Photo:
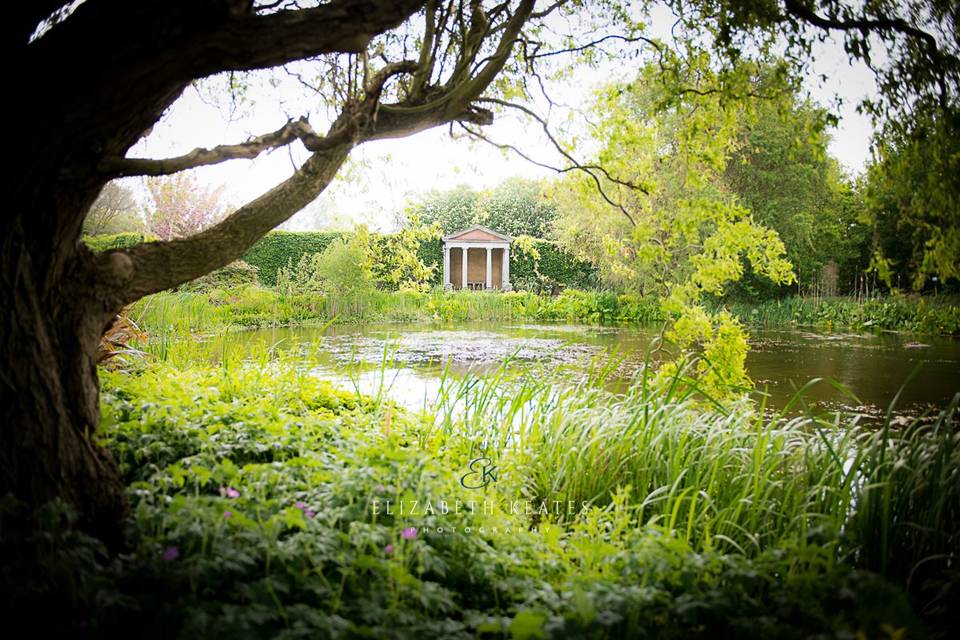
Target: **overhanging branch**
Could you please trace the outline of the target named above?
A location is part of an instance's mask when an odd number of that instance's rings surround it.
[[[788,14],[823,29],[849,31],[854,30],[866,32],[873,31],[891,31],[917,39],[924,43],[931,53],[938,52],[939,48],[936,38],[931,34],[911,25],[901,18],[882,17],[878,18],[861,18],[849,20],[843,20],[821,16],[800,0],[785,0],[785,7]]]
[[[599,177],[594,171],[601,168],[595,165],[583,165],[576,163],[566,167],[558,167],[535,159],[530,156],[512,144],[496,142],[488,137],[460,122],[460,126],[471,136],[494,147],[512,152],[530,163],[556,172],[560,174],[576,171],[581,171],[592,179],[599,194],[608,204],[616,208],[630,221],[631,225],[636,226],[635,220],[622,204],[614,200],[607,194]]]
[[[615,184],[639,191],[645,194],[649,194],[648,190],[641,185],[613,176],[603,167],[599,165],[585,165],[576,160],[556,139],[553,135],[546,120],[531,109],[523,105],[495,98],[481,98],[479,102],[487,102],[518,110],[539,123],[546,137],[553,147],[572,165],[569,169],[586,169],[600,173],[609,181]]]
[[[956,55],[942,49],[934,35],[914,25],[899,17],[880,16],[876,17],[862,17],[847,19],[819,15],[805,0],[785,0],[784,6],[787,15],[826,31],[836,30],[845,32],[854,31],[860,32],[864,38],[871,33],[898,34],[916,42],[920,50],[924,51],[931,64],[939,93],[939,100],[942,107],[946,107],[948,100],[948,66],[955,75],[960,62]],[[873,69],[868,57],[866,63]]]
[[[325,139],[317,134],[304,118],[287,123],[276,131],[258,136],[238,144],[221,145],[211,148],[197,148],[186,154],[176,157],[161,159],[106,157],[99,164],[97,168],[111,179],[129,176],[153,176],[166,175],[201,166],[217,164],[231,159],[253,159],[265,151],[289,144],[295,140],[300,139],[308,149],[315,151],[322,149]]]
[[[132,176],[154,176],[167,175],[196,167],[216,164],[235,159],[253,159],[265,151],[287,145],[299,139],[309,151],[314,152],[330,149],[341,144],[357,134],[360,124],[356,119],[341,119],[339,126],[327,136],[319,136],[304,117],[288,122],[276,131],[254,137],[242,143],[216,146],[212,148],[197,148],[181,156],[161,159],[105,157],[97,168],[111,179]],[[414,61],[401,61],[385,65],[367,83],[364,100],[374,102],[378,100],[385,84],[391,77],[403,73],[411,73],[418,68]]]
[[[365,141],[406,135],[453,121],[483,125],[492,122],[493,112],[472,104],[505,65],[522,24],[532,11],[534,0],[522,0],[519,9],[511,18],[499,41],[495,55],[477,74],[453,87],[430,87],[437,99],[426,104],[382,105],[380,99],[384,85],[392,77],[401,73],[415,73],[420,66],[411,60],[388,64],[368,80],[362,94],[346,105],[325,136],[317,136],[303,120],[289,123],[279,130],[237,145],[224,145],[211,149],[199,149],[180,157],[166,160],[115,160],[105,168],[114,172],[150,171],[162,173],[238,157],[252,157],[264,150],[300,139],[313,153],[291,177],[212,227],[188,238],[139,245],[130,249],[106,252],[95,258],[105,286],[101,289],[109,305],[115,307],[193,279],[240,257],[254,242],[315,199],[329,184],[353,147]]]
[[[261,196],[241,207],[221,222],[206,230],[186,238],[138,245],[127,250],[108,252],[99,256],[111,277],[104,283],[113,303],[123,305],[150,294],[167,289],[200,276],[239,258],[254,242],[315,199],[331,182],[353,146],[347,141],[330,149],[314,153],[292,176]]]

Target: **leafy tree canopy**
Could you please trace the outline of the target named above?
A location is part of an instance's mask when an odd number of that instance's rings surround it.
[[[571,174],[557,187],[561,216],[556,229],[562,245],[597,264],[605,277],[627,287],[662,298],[665,310],[678,317],[669,334],[683,349],[701,344],[708,390],[719,393],[722,387],[742,384],[747,380],[744,365],[746,341],[735,320],[726,313],[711,317],[700,304],[704,294],[720,295],[728,284],[742,277],[744,257],[755,271],[780,284],[795,279],[778,234],[758,223],[725,184],[724,174],[730,157],[741,141],[737,137],[743,119],[756,117],[747,104],[726,99],[723,93],[711,90],[719,80],[703,59],[686,74],[695,90],[677,92],[674,84],[664,84],[658,68],[650,65],[629,86],[611,85],[599,94],[592,112],[596,123],[591,133],[599,148],[595,164],[606,169],[597,186],[585,175]]]
[[[557,214],[555,205],[544,195],[541,182],[518,178],[510,178],[489,191],[478,191],[465,184],[446,191],[435,191],[428,194],[419,202],[413,203],[408,209],[408,216],[414,216],[428,224],[437,223],[445,234],[454,232],[473,225],[483,225],[512,236],[526,235],[539,238],[548,237],[550,226]]]
[[[867,265],[861,259],[862,248],[867,239],[867,228],[859,219],[862,215],[859,195],[834,158],[828,155],[827,112],[790,91],[775,101],[757,97],[752,117],[741,121],[737,135],[738,139],[722,178],[740,202],[751,211],[754,220],[777,232],[783,242],[798,279],[798,285],[809,290],[819,283],[827,266],[832,264],[846,283]],[[777,291],[749,272],[743,287],[773,295]]]
[[[890,129],[877,142],[874,160],[868,168],[866,190],[868,208],[865,217],[874,230],[872,266],[888,286],[921,289],[934,277],[942,281],[960,280],[960,110],[926,112],[920,116],[909,131]]]

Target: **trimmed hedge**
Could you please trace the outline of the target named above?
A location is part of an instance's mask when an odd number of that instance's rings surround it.
[[[589,263],[578,260],[549,240],[536,240],[535,247],[541,256],[537,264],[530,256],[516,249],[511,250],[510,271],[512,283],[519,287],[548,292],[555,285],[569,289],[587,289],[597,286],[596,271]],[[335,239],[350,237],[349,232],[305,232],[271,231],[248,250],[241,260],[257,268],[258,281],[267,286],[275,286],[277,269],[287,265],[290,260],[295,266],[304,254],[323,252]],[[122,234],[83,237],[84,242],[95,252],[134,246],[154,238],[141,233],[120,233]],[[442,242],[438,239],[422,243],[418,254],[426,265],[436,265],[430,284],[439,286],[442,282]]]
[[[287,266],[289,260],[295,266],[304,254],[323,252],[335,239],[349,237],[350,233],[338,232],[305,232],[271,231],[248,250],[241,260],[258,268],[258,278],[261,283],[272,288],[276,283],[276,275],[279,268]]]
[[[154,236],[136,232],[126,232],[117,234],[107,235],[84,236],[82,240],[93,252],[102,252],[115,249],[123,249],[131,247],[141,243],[155,240]]]
[[[538,261],[514,247],[510,253],[510,279],[515,287],[532,290],[536,292],[550,292],[554,283],[565,289],[588,289],[597,287],[596,269],[587,262],[578,260],[551,241],[539,239],[533,244],[541,256]],[[418,254],[426,265],[437,265],[430,283],[439,286],[442,282],[442,242],[440,239],[421,244]],[[541,277],[537,277],[537,269]]]
[[[532,288],[537,291],[549,292],[555,285],[565,289],[588,289],[598,286],[596,269],[587,262],[579,260],[553,242],[539,239],[533,244],[540,256],[538,261],[521,251],[515,249],[511,250],[510,277],[515,286]]]

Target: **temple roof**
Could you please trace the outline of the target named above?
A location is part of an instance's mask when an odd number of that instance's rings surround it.
[[[475,225],[465,229],[461,230],[448,235],[442,238],[443,242],[452,241],[475,242],[511,242],[513,238],[507,235],[479,225]]]

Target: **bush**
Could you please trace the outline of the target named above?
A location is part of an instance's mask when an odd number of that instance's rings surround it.
[[[258,268],[241,260],[237,260],[223,267],[182,285],[179,289],[186,290],[204,290],[213,289],[236,288],[258,284]]]
[[[258,276],[263,285],[272,286],[276,284],[277,271],[288,264],[297,265],[304,254],[322,253],[335,239],[347,237],[351,234],[339,232],[305,232],[271,231],[251,247],[243,257],[243,260],[259,269]]]
[[[125,249],[145,242],[154,241],[155,238],[146,234],[131,232],[126,232],[109,235],[84,236],[82,240],[88,248],[95,252],[102,252],[115,249]]]
[[[355,234],[348,240],[344,238],[337,238],[321,253],[306,254],[301,257],[295,268],[285,267],[279,270],[277,277],[277,287],[283,295],[291,295],[295,292],[306,292],[331,294],[341,296],[353,296],[373,289],[373,278],[371,267],[369,235],[365,232]]]

